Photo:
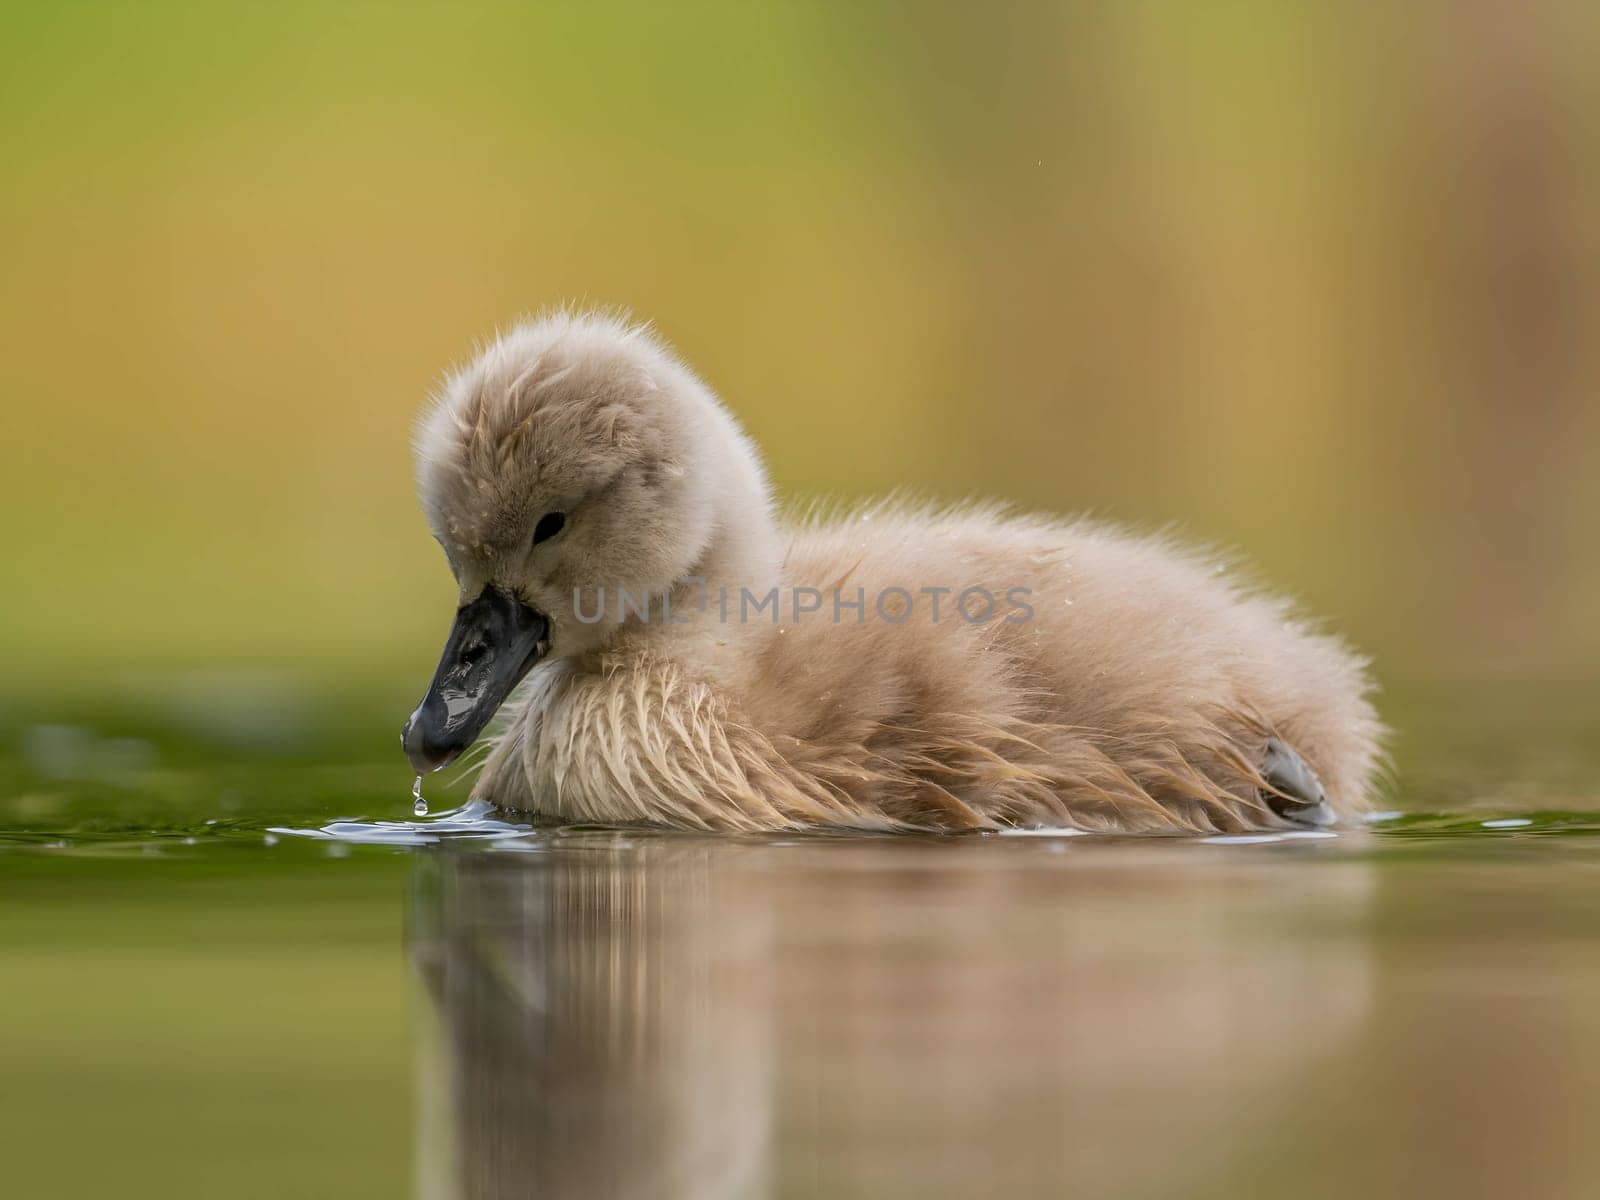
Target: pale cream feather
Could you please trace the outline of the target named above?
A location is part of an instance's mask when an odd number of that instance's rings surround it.
[[[956,830],[1044,824],[1138,833],[1239,831],[1283,825],[1263,799],[1259,766],[1269,736],[1287,743],[1316,771],[1341,817],[1362,811],[1373,783],[1381,732],[1363,662],[1337,640],[1312,630],[1279,601],[1244,586],[1216,560],[1160,538],[1135,537],[1098,523],[1013,516],[996,507],[932,508],[892,503],[780,526],[757,454],[721,403],[649,332],[608,316],[562,312],[516,327],[450,378],[417,432],[418,474],[424,507],[468,600],[491,581],[551,617],[551,657],[534,669],[486,759],[474,795],[567,822],[654,822],[697,829],[758,830],[819,826]],[[729,621],[696,597],[742,587],[759,596],[777,586],[787,609],[795,587],[875,597],[899,586],[912,594],[905,620],[831,620],[832,612]],[[927,587],[967,588],[1026,589],[1031,621],[935,619]],[[589,624],[573,596],[603,587],[670,597],[675,624],[614,611]],[[570,514],[561,538],[530,548],[531,525],[555,507]]]

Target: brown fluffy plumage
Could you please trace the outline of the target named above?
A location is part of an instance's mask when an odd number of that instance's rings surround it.
[[[418,490],[467,603],[491,582],[550,618],[549,652],[509,707],[474,792],[500,805],[572,821],[648,821],[700,829],[757,830],[827,825],[885,829],[977,829],[1033,824],[1128,832],[1209,832],[1281,827],[1260,771],[1269,737],[1292,747],[1319,776],[1334,812],[1347,817],[1365,806],[1381,735],[1361,660],[1293,617],[1285,603],[1243,588],[1219,563],[1158,538],[1136,538],[1099,524],[1012,516],[991,507],[940,511],[890,504],[786,528],[776,522],[760,458],[712,393],[648,332],[602,315],[561,313],[513,329],[450,379],[418,429]],[[991,619],[970,622],[952,609],[960,592],[976,586],[996,598]],[[562,534],[533,546],[533,525],[554,510],[567,514]],[[777,587],[781,611],[740,609],[741,588],[758,600]],[[653,599],[646,616],[615,602],[619,592]],[[972,594],[968,614],[983,612],[983,594]]]

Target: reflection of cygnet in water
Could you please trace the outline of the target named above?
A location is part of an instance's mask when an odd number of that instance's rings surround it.
[[[437,1043],[424,1061],[422,1195],[467,1200],[535,1195],[553,1200],[714,1200],[765,1194],[771,1093],[764,917],[732,868],[737,847],[717,846],[718,870],[709,870],[704,843],[579,833],[554,853],[445,855],[420,861],[411,948],[437,1019]]]
[[[1244,849],[1030,844],[1033,856],[993,842],[930,853],[922,869],[874,873],[835,871],[823,882],[787,871],[772,906],[781,916],[776,987],[783,1095],[778,1141],[788,1199],[1228,1195],[1239,1162],[1303,1145],[1307,1129],[1326,1137],[1329,1117],[1305,1099],[1307,1081],[1347,1052],[1370,1007],[1373,982],[1361,925],[1370,883],[1366,864],[1222,859]]]
[[[675,834],[630,836],[593,832],[553,835],[533,851],[443,855],[420,862],[413,951],[437,1015],[438,1042],[424,1060],[424,1194],[430,1197],[699,1198],[1183,1194],[1218,1189],[1249,1156],[1333,1137],[1306,1083],[1344,1052],[1367,1016],[1372,988],[1365,931],[1370,867],[1356,858],[1310,860],[1296,848],[1110,844],[1017,837],[954,840],[824,839],[767,845]]]

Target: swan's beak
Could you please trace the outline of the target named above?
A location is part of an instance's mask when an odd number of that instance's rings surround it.
[[[403,747],[413,768],[420,774],[443,768],[469,747],[504,700],[548,648],[548,621],[544,616],[491,585],[472,602],[459,609],[428,692],[409,719],[402,734]]]

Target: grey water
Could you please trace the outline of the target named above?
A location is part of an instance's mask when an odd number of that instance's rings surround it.
[[[1392,788],[1391,809],[1361,827],[1297,836],[1130,840],[1056,833],[904,838],[832,835],[728,838],[638,829],[553,828],[460,799],[466,783],[441,779],[433,818],[407,819],[405,777],[388,761],[189,761],[156,744],[138,756],[119,744],[114,778],[97,769],[92,729],[41,740],[82,750],[75,774],[58,754],[12,764],[0,810],[0,1181],[14,1195],[565,1197],[763,1197],[1592,1195],[1600,1164],[1591,1116],[1600,1097],[1600,775],[1594,744],[1572,727],[1495,735],[1468,725],[1438,732]]]

